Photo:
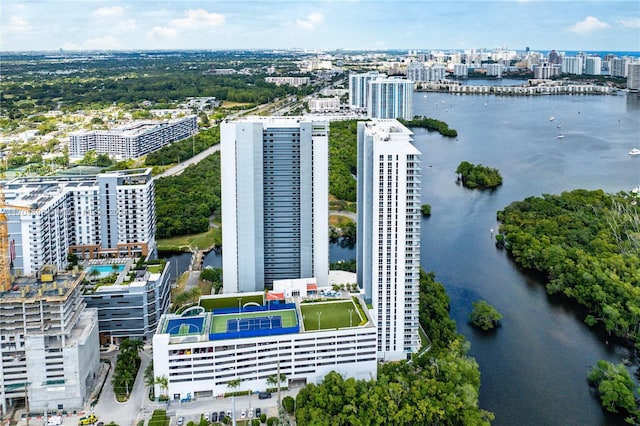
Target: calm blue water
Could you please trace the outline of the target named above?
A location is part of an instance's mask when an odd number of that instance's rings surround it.
[[[608,425],[623,424],[620,418],[604,412],[597,398],[587,385],[586,376],[591,365],[602,359],[618,363],[624,358],[634,359],[628,350],[583,323],[585,313],[577,306],[547,295],[540,278],[523,273],[504,252],[495,248],[489,229],[497,229],[496,212],[513,201],[546,193],[557,193],[578,188],[603,189],[608,192],[627,191],[640,184],[640,156],[630,157],[627,151],[640,145],[640,98],[623,96],[555,96],[523,97],[469,96],[415,92],[414,113],[443,120],[458,131],[458,139],[449,139],[422,129],[415,129],[414,142],[423,155],[423,202],[432,205],[432,216],[422,222],[422,268],[436,273],[438,280],[444,284],[451,299],[451,314],[461,331],[472,344],[471,355],[477,359],[482,373],[481,406],[497,414],[494,425]],[[470,191],[456,184],[455,168],[463,160],[499,168],[505,183],[495,191]],[[492,334],[479,333],[467,324],[471,303],[482,297],[504,314],[502,327]],[[331,261],[355,258],[355,250],[333,244],[330,248]],[[219,268],[221,257],[213,253],[204,262]],[[188,254],[177,257],[179,264],[188,267]],[[565,137],[558,140],[560,131]]]
[[[95,269],[100,274],[95,277],[97,278],[102,278],[106,277],[115,272],[121,272],[124,268],[124,264],[120,264],[116,265],[102,265],[90,266],[85,273],[89,276]]]
[[[423,155],[423,201],[432,205],[432,217],[423,221],[421,263],[424,269],[434,271],[452,299],[451,313],[460,330],[472,343],[471,355],[478,360],[482,374],[481,405],[496,414],[495,425],[604,425],[620,423],[620,419],[604,413],[584,380],[590,367],[600,359],[618,362],[631,356],[626,349],[616,345],[600,333],[591,330],[583,324],[584,312],[579,308],[548,296],[538,278],[522,273],[504,252],[495,248],[489,229],[497,229],[496,212],[513,201],[546,193],[556,193],[577,188],[600,189],[610,192],[627,191],[640,183],[640,158],[628,156],[628,150],[640,144],[640,98],[620,96],[550,96],[528,97],[465,96],[415,93],[415,113],[443,120],[458,131],[458,139],[451,139],[420,129],[415,129],[415,144]],[[456,184],[454,170],[464,160],[499,168],[505,183],[495,191],[470,191]],[[484,298],[504,315],[502,327],[492,334],[479,333],[467,324],[471,302]],[[557,139],[559,131],[566,137]]]

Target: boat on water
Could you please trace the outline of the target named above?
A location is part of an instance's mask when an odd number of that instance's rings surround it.
[[[552,115],[549,119],[549,121],[554,121],[555,119],[554,115],[553,117]]]
[[[636,148],[634,148],[629,151],[629,155],[640,155],[640,149]]]
[[[564,138],[564,135],[562,134],[560,134],[556,136],[558,137],[556,138],[560,139]]]

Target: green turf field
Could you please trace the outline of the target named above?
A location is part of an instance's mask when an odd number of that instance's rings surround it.
[[[344,301],[309,303],[304,303],[299,305],[303,316],[303,323],[306,331],[342,328],[351,326],[357,326],[362,320],[357,308],[351,300]],[[320,328],[318,328],[318,319],[320,319]],[[317,312],[321,312],[320,316]],[[350,314],[352,319],[350,321]],[[349,310],[352,311],[351,315]]]

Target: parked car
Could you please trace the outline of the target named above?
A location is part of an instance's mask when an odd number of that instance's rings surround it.
[[[246,417],[246,409],[243,408],[241,411],[241,419],[245,419]]]
[[[205,419],[208,423],[210,419],[210,414],[208,413],[204,413],[203,415],[204,421]]]
[[[220,411],[218,415],[218,418],[221,423],[226,415],[224,411]]]
[[[216,412],[212,412],[211,415],[211,422],[217,422],[218,420],[218,413]]]
[[[97,415],[96,417],[95,414],[90,414],[89,416],[81,417],[78,422],[78,423],[80,426],[84,426],[96,423],[97,419]]]
[[[184,422],[184,417],[179,417],[177,421],[177,426],[183,426]]]
[[[254,410],[253,408],[249,408],[247,415],[249,419],[252,419],[254,416]]]
[[[261,412],[261,408],[256,408],[255,410],[255,414],[256,418],[259,418],[260,417],[262,413]]]
[[[267,392],[260,392],[259,395],[259,399],[267,399],[271,398],[271,393]]]

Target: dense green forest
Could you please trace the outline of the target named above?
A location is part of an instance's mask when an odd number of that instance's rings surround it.
[[[482,189],[489,188],[494,188],[502,184],[502,177],[497,169],[488,167],[481,164],[476,165],[463,160],[458,166],[455,172],[460,175],[460,178],[464,186],[472,189],[478,188]]]
[[[266,67],[274,64],[290,75],[296,75],[297,71],[291,62],[285,67],[286,57],[280,58],[267,55],[253,57],[249,54],[241,61],[223,54],[208,54],[204,51],[202,57],[192,56],[187,59],[179,55],[127,55],[121,53],[114,57],[95,58],[70,55],[68,59],[30,61],[28,57],[3,56],[3,78],[0,84],[0,113],[8,120],[24,119],[33,114],[56,109],[68,112],[89,108],[93,109],[107,107],[116,104],[120,106],[139,107],[143,101],[150,101],[154,107],[173,106],[189,97],[214,97],[221,100],[255,104],[265,103],[270,99],[278,98],[293,94],[305,95],[313,91],[311,87],[278,86],[264,81]],[[212,68],[227,68],[238,70],[238,74],[226,75],[213,75],[206,72]],[[8,126],[10,122],[2,122],[2,128]]]
[[[219,126],[215,126],[208,129],[200,131],[197,135],[171,144],[163,147],[159,150],[149,153],[145,160],[145,166],[151,166],[166,165],[186,160],[214,145],[220,143],[220,131]]]
[[[480,384],[480,373],[476,361],[466,355],[470,345],[455,331],[455,322],[449,318],[449,299],[442,285],[436,282],[434,275],[421,272],[420,281],[420,323],[432,341],[431,349],[423,354],[414,356],[411,362],[384,363],[380,365],[376,380],[343,379],[338,373],[333,372],[327,375],[320,385],[310,384],[301,390],[296,399],[296,420],[299,425],[397,425],[488,425],[494,417],[492,413],[480,409],[478,405],[478,392]]]
[[[355,177],[357,172],[357,124],[358,120],[348,120],[346,121],[334,121],[330,123],[329,146],[329,193],[341,200],[356,202],[356,181]]]
[[[585,306],[591,312],[584,321],[590,325],[602,323],[607,332],[626,339],[640,350],[640,211],[638,207],[639,198],[633,194],[608,194],[602,191],[575,190],[557,195],[544,195],[540,197],[531,197],[512,203],[496,215],[501,222],[498,243],[503,243],[519,265],[543,272],[548,276],[547,291],[551,294],[561,294]]]
[[[187,167],[181,175],[158,179],[155,184],[156,196],[157,228],[157,238],[168,238],[173,236],[200,233],[209,230],[209,217],[219,210],[221,205],[220,197],[221,193],[220,153],[216,152],[195,165]]]
[[[439,120],[421,116],[415,116],[412,120],[406,121],[408,120],[398,119],[399,122],[408,127],[416,127],[425,128],[431,131],[437,131],[444,136],[451,137],[456,137],[458,132],[454,129],[450,129],[447,123]]]

